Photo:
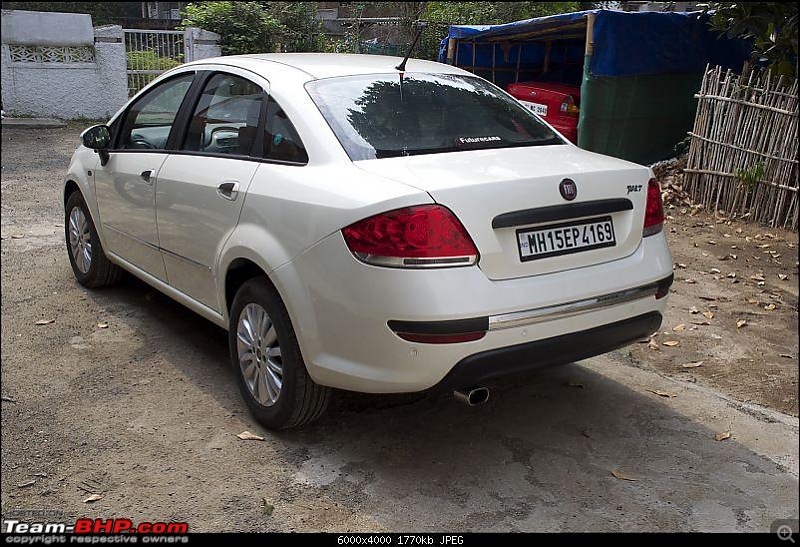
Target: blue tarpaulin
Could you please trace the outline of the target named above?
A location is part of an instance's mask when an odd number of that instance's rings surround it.
[[[708,28],[706,16],[700,12],[683,13],[671,12],[625,12],[606,10],[591,10],[555,15],[497,25],[453,25],[449,27],[449,35],[440,43],[439,62],[446,62],[448,37],[461,40],[455,64],[466,68],[473,67],[472,40],[479,42],[474,53],[474,67],[481,69],[490,69],[494,58],[495,68],[516,67],[517,54],[521,52],[520,67],[524,68],[542,64],[545,55],[544,42],[552,39],[551,62],[555,70],[560,59],[569,63],[583,62],[587,14],[595,14],[592,39],[594,46],[588,72],[595,76],[624,76],[702,71],[707,64],[717,64],[739,70],[743,61],[748,58],[750,49],[744,41],[721,38]],[[497,46],[486,44],[497,41]],[[573,74],[572,80],[581,76]]]

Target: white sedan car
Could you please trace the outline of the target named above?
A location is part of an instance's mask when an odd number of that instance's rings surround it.
[[[648,168],[579,149],[499,88],[461,68],[412,59],[400,72],[397,57],[320,54],[278,54],[222,57],[185,64],[158,77],[105,124],[87,129],[72,159],[64,186],[67,249],[75,277],[88,288],[110,285],[126,270],[228,331],[231,358],[244,399],[259,422],[274,428],[297,427],[322,415],[333,388],[374,393],[414,392],[436,387],[451,390],[473,405],[489,397],[483,382],[490,377],[592,357],[638,340],[659,329],[672,277],[672,261],[664,235],[660,190]]]

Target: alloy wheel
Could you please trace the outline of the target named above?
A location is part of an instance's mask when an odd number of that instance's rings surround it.
[[[237,348],[241,373],[251,395],[263,406],[271,406],[275,404],[280,395],[283,379],[281,351],[275,327],[264,308],[257,303],[250,303],[243,308],[239,316],[237,327]]]

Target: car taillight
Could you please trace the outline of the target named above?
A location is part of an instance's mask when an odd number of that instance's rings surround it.
[[[644,222],[643,237],[651,236],[658,233],[662,230],[664,221],[664,216],[661,192],[658,182],[654,179],[650,179],[648,184],[646,208]]]
[[[478,261],[478,251],[465,228],[450,210],[440,205],[423,205],[399,209],[379,214],[357,222],[342,230],[345,241],[351,252],[360,260],[369,264],[392,267],[417,268],[473,265]]]
[[[574,116],[578,116],[580,111],[579,107],[576,105],[572,96],[568,95],[561,104],[561,112],[567,115]]]

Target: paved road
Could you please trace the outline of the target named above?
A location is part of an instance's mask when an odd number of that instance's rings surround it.
[[[69,517],[85,515],[128,517],[138,520],[186,519],[193,530],[362,530],[587,531],[768,530],[773,519],[798,516],[798,418],[733,401],[712,390],[658,375],[622,351],[585,362],[494,384],[490,403],[470,409],[445,396],[343,396],[322,422],[299,432],[273,434],[258,427],[249,416],[227,367],[225,333],[133,279],[107,291],[87,292],[73,281],[63,246],[59,179],[79,131],[68,128],[44,131],[4,131],[2,155],[2,393],[16,402],[2,402],[2,506],[5,513],[19,509],[59,509]],[[245,429],[265,436],[265,442],[241,441],[234,436]],[[89,492],[100,492],[103,499],[91,505],[83,503]],[[716,442],[713,435],[730,430],[731,439]],[[647,390],[670,392],[676,397],[664,398]],[[55,319],[52,324],[35,326],[37,319]],[[636,481],[615,478],[613,470]]]

